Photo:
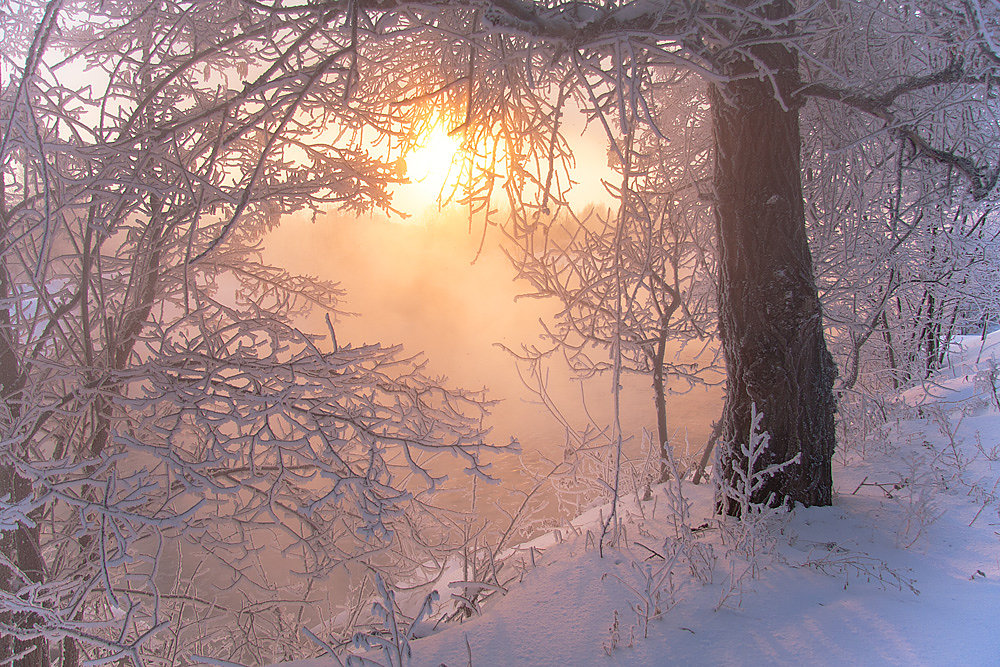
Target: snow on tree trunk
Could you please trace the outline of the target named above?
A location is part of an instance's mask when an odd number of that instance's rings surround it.
[[[716,157],[715,176],[718,250],[720,332],[729,382],[723,418],[722,472],[730,481],[740,461],[738,444],[749,436],[752,404],[764,413],[763,428],[772,436],[768,459],[763,465],[784,461],[801,452],[801,463],[771,478],[753,502],[789,500],[807,505],[829,505],[832,493],[831,461],[835,443],[833,381],[837,372],[824,340],[820,307],[807,240],[802,198],[798,114],[793,95],[798,83],[797,55],[773,43],[751,47],[756,63],[741,55],[726,63],[732,80],[711,90]],[[789,15],[794,6],[786,2],[772,2],[763,9],[773,20]],[[736,514],[739,509],[724,501],[723,511]]]

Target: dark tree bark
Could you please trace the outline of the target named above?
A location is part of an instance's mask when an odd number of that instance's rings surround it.
[[[711,90],[716,156],[715,175],[719,270],[720,334],[727,368],[728,384],[722,431],[722,472],[732,482],[735,467],[746,464],[738,446],[748,440],[752,404],[764,415],[762,426],[771,436],[766,464],[785,461],[801,453],[800,463],[771,478],[754,500],[759,503],[774,495],[772,503],[795,502],[810,505],[829,505],[832,498],[831,462],[835,443],[833,382],[837,372],[824,340],[821,311],[806,234],[801,182],[798,112],[794,100],[799,81],[797,55],[776,43],[752,47],[757,63],[736,55],[726,64],[733,81]],[[772,19],[790,15],[793,3],[776,1],[763,8]],[[734,513],[739,509],[724,501],[723,511]],[[772,77],[758,75],[766,67]]]
[[[663,283],[663,290],[670,295],[671,301],[660,309],[660,323],[655,345],[651,351],[646,350],[652,362],[653,377],[654,402],[656,413],[658,445],[657,449],[660,462],[660,471],[659,482],[665,482],[670,479],[671,471],[667,464],[665,448],[669,446],[666,401],[666,375],[664,366],[667,338],[672,316],[680,306],[680,292]]]
[[[658,446],[657,450],[660,462],[659,469],[659,482],[667,482],[670,478],[670,470],[667,464],[665,450],[669,445],[669,440],[666,409],[666,385],[662,360],[662,355],[660,355],[659,363],[653,367],[653,377],[654,402],[656,414]]]

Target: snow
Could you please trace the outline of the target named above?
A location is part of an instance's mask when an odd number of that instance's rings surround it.
[[[949,366],[926,385],[904,392],[897,403],[897,415],[884,430],[836,455],[834,506],[777,513],[755,552],[748,557],[733,547],[732,519],[722,524],[712,517],[713,491],[708,485],[684,485],[695,531],[687,544],[709,545],[714,555],[710,584],[698,580],[681,557],[658,588],[663,615],[648,622],[648,636],[643,638],[642,615],[633,611],[645,592],[644,574],[663,571],[662,560],[649,554],[679,543],[666,511],[670,489],[660,486],[650,501],[626,500],[622,507],[626,531],[621,550],[606,548],[602,559],[593,539],[608,508],[593,509],[560,531],[534,541],[543,553],[504,596],[494,598],[478,616],[411,643],[413,666],[468,665],[488,665],[812,664],[1000,665],[1000,413],[986,380],[1000,356],[1000,332],[981,341],[977,336],[960,340],[949,358]],[[335,663],[319,658],[285,665],[326,667]],[[619,620],[617,647],[611,648],[614,617]],[[760,576],[739,575],[755,563]]]

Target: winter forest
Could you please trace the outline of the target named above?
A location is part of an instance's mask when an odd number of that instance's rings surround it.
[[[232,665],[775,664],[1000,664],[1000,224],[1000,2],[993,0],[0,0],[0,665]]]

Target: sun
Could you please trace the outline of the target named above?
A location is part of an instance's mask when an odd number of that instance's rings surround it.
[[[442,205],[452,193],[457,183],[461,166],[459,157],[461,146],[459,139],[449,135],[442,125],[436,124],[422,135],[414,147],[404,155],[405,173],[410,183],[397,187],[394,198],[397,208],[407,214],[418,215],[429,207]]]
[[[450,136],[440,127],[435,127],[406,160],[411,180],[422,184],[428,190],[433,190],[436,195],[441,187],[448,181],[452,171],[456,168],[455,159],[459,150],[459,142],[454,138]]]

